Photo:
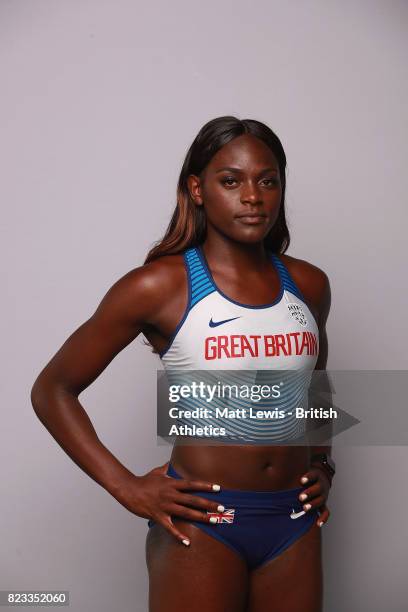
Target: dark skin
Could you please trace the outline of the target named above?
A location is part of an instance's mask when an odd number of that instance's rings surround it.
[[[78,399],[79,394],[95,380],[118,353],[142,332],[158,352],[164,349],[183,314],[187,303],[187,280],[182,256],[171,254],[128,272],[111,287],[92,316],[71,335],[39,375],[32,389],[32,402],[37,415],[59,444],[80,467],[136,516],[153,519],[157,524],[148,531],[146,547],[150,584],[149,611],[167,612],[194,607],[195,611],[259,612],[270,609],[276,612],[320,612],[322,603],[321,536],[318,524],[328,522],[329,511],[326,505],[330,484],[324,469],[309,464],[312,452],[328,452],[330,447],[282,446],[174,446],[171,462],[184,479],[176,480],[166,476],[167,463],[142,476],[133,474],[115,458],[99,439],[87,414]],[[272,302],[279,292],[279,281],[263,247],[263,239],[276,221],[281,198],[281,189],[278,165],[272,151],[253,135],[243,135],[228,143],[214,156],[201,175],[189,177],[189,189],[196,205],[204,206],[207,218],[207,234],[203,249],[217,286],[231,298],[245,304],[258,305]],[[206,510],[216,511],[217,502],[189,495],[189,490],[210,492],[215,481],[223,487],[251,490],[278,490],[302,486],[308,500],[301,500],[320,511],[318,520],[309,531],[281,554],[260,568],[249,573],[243,561],[235,552],[191,524],[188,520],[209,522]],[[327,360],[326,322],[330,307],[330,286],[325,272],[305,261],[282,254],[282,259],[304,296],[318,324],[320,349],[316,369],[325,369]],[[237,216],[248,210],[259,210],[265,215],[259,223],[249,225]],[[225,166],[239,168],[239,171],[216,171]]]

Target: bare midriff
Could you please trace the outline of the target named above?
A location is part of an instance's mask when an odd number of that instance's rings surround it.
[[[310,467],[310,447],[303,446],[217,445],[199,444],[189,445],[185,441],[174,445],[170,461],[175,470],[184,478],[202,480],[218,484],[222,487],[230,489],[268,491],[289,489],[304,486],[299,480]]]

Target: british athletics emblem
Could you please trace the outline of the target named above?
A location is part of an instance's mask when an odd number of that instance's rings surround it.
[[[225,512],[215,512],[207,511],[207,515],[210,517],[213,517],[217,519],[216,523],[233,523],[234,519],[235,511],[235,509],[227,509],[223,511]]]
[[[293,318],[299,322],[302,326],[306,326],[307,324],[307,320],[304,312],[300,305],[296,303],[288,303],[287,306],[288,309]]]

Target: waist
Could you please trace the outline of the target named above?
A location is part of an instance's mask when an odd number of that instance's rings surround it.
[[[300,479],[310,466],[310,449],[306,446],[268,446],[214,445],[210,446],[200,445],[188,446],[175,444],[171,457],[171,466],[184,478],[203,480],[219,484],[223,487],[230,489],[258,491],[271,491],[301,487]]]
[[[304,485],[299,487],[287,488],[283,490],[247,490],[235,489],[223,487],[220,492],[212,492],[190,491],[190,494],[209,499],[213,499],[241,508],[239,509],[254,507],[258,509],[263,508],[268,509],[269,515],[273,509],[279,511],[286,506],[293,509],[294,505],[298,506],[297,510],[302,510],[298,497],[304,488]],[[174,468],[170,463],[167,473],[168,476],[178,479],[183,478]]]

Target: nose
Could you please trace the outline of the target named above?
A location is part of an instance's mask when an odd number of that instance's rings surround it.
[[[257,205],[262,204],[262,200],[259,195],[255,192],[251,192],[241,196],[241,203],[245,204]]]
[[[247,184],[242,188],[241,195],[241,202],[243,203],[247,202],[248,203],[255,204],[262,203],[262,200],[260,196],[260,192],[255,184]]]

